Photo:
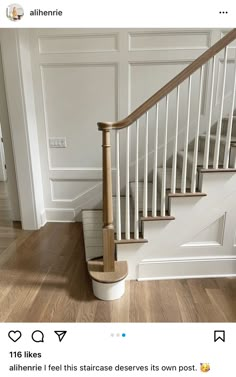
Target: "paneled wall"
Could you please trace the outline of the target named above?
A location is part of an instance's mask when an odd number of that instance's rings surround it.
[[[101,180],[101,134],[97,129],[96,122],[101,121],[113,121],[123,118],[201,54],[220,38],[225,31],[198,29],[139,29],[49,29],[30,30],[32,64],[41,158],[45,206],[44,216],[48,220],[69,221],[80,218],[81,209],[101,208],[102,191]],[[206,116],[207,92],[209,77],[209,67],[206,67],[204,77],[205,92],[202,105],[202,117]],[[66,137],[66,148],[49,148],[50,137]],[[183,84],[181,122],[184,123],[186,89]],[[219,58],[217,82],[219,95],[222,64]],[[174,118],[170,116],[169,143],[169,154],[171,154],[171,129]],[[197,101],[198,73],[192,80]],[[194,119],[194,97],[193,97],[192,119]],[[150,113],[151,124],[154,114]],[[214,100],[217,107],[218,96]]]

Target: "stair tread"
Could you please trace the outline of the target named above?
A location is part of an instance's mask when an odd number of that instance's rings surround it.
[[[126,261],[115,261],[115,271],[113,272],[104,272],[103,270],[104,266],[103,261],[100,257],[99,259],[91,260],[87,262],[88,264],[88,270],[89,274],[93,280],[94,280],[101,283],[108,283],[106,284],[118,282],[124,279],[125,279],[128,274],[128,266]]]
[[[236,172],[236,168],[221,168],[221,167],[217,169],[212,168],[204,169],[205,168],[200,169],[201,173],[210,173],[225,172]]]
[[[225,135],[224,135],[222,136],[221,137],[221,142],[226,143],[226,139],[227,139]],[[231,136],[231,143],[232,143],[236,142],[236,136]],[[211,140],[214,140],[215,142],[216,138],[216,134],[215,136],[214,134],[210,136]],[[204,139],[206,138],[206,134],[202,134],[204,135],[200,135],[199,137]]]
[[[164,221],[175,220],[175,217],[173,216],[168,215],[164,216],[152,216],[142,217],[140,218],[142,222],[143,221],[159,221],[163,220]]]
[[[183,193],[179,192],[180,193],[176,192],[178,193],[169,193],[168,196],[171,197],[193,197],[200,196],[198,197],[207,196],[207,194],[206,193],[198,192],[187,192]]]
[[[133,243],[131,244],[136,243],[147,243],[148,241],[148,240],[141,237],[138,239],[132,238],[128,239],[122,238],[121,240],[117,240],[116,238],[115,243],[116,244],[129,244]]]

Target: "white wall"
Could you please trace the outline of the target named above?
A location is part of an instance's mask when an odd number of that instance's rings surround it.
[[[96,121],[113,121],[123,118],[201,54],[222,36],[221,30],[189,29],[158,29],[152,30],[104,29],[36,29],[29,31],[37,122],[44,197],[45,215],[46,220],[69,221],[80,218],[81,209],[101,208],[101,133],[97,131]],[[217,61],[216,96],[214,100],[215,108],[219,105],[222,64],[222,53]],[[49,137],[66,137],[68,147],[61,149],[49,148],[48,141]],[[187,85],[181,88],[182,98],[181,123],[180,132],[186,117],[186,105]],[[198,72],[193,78],[193,87],[196,94],[192,102],[192,119],[194,118],[198,96]],[[169,154],[171,154],[171,145],[174,107],[175,99],[173,94],[169,130]],[[206,118],[207,91],[203,97],[202,110],[203,124]],[[230,74],[233,61],[229,54],[229,67],[226,91],[229,95]],[[204,88],[208,89],[209,67],[205,67]],[[154,113],[150,113],[151,129],[154,119]],[[125,133],[121,138],[125,139]]]

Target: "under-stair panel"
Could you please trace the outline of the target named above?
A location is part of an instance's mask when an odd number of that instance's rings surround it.
[[[117,245],[117,255],[119,260],[127,260],[129,267],[128,279],[154,279],[187,277],[236,275],[236,248],[235,244],[236,224],[236,174],[232,172],[220,172],[210,174],[204,173],[201,182],[201,190],[208,194],[204,197],[170,197],[171,214],[176,217],[174,221],[143,221],[143,235],[149,242],[137,248],[126,245]]]

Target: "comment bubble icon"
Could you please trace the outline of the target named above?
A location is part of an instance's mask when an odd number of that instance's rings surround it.
[[[31,337],[32,335],[32,339],[34,342],[41,343],[39,342],[44,342],[44,336],[43,332],[39,330],[35,330],[32,334]]]

